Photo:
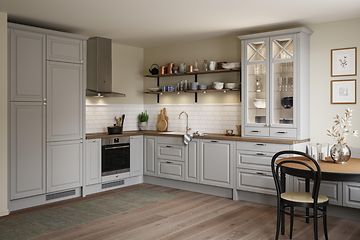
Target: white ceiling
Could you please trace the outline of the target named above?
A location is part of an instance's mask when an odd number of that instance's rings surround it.
[[[0,0],[0,11],[7,12],[10,20],[55,29],[83,34],[89,36],[99,36],[111,38],[118,42],[135,46],[146,47],[159,46],[176,42],[202,39],[231,34],[237,34],[254,30],[276,28],[287,26],[296,26],[306,24],[327,22],[360,17],[360,0]]]

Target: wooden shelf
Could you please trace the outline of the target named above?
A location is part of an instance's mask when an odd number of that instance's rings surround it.
[[[204,71],[190,72],[174,74],[154,75],[145,75],[145,77],[153,78],[164,77],[171,77],[195,75],[210,74],[221,73],[236,72],[240,72],[240,69],[220,69],[218,70],[208,71]]]
[[[174,94],[191,93],[202,93],[206,92],[206,93],[210,92],[212,93],[216,92],[223,93],[234,92],[238,92],[241,90],[237,89],[219,89],[221,90],[213,89],[208,89],[204,90],[196,90],[178,91],[169,92],[157,91],[158,92],[150,91],[144,91],[145,94],[161,94],[159,95],[166,94]]]

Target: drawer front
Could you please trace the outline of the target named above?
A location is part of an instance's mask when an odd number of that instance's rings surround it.
[[[296,138],[296,129],[278,128],[270,128],[270,137],[283,138],[297,139]]]
[[[179,161],[185,161],[184,150],[184,146],[175,145],[167,144],[158,144],[157,153],[157,157],[160,159],[172,160]]]
[[[158,163],[158,176],[161,177],[173,179],[177,179],[182,180],[184,179],[184,163],[178,162],[174,162],[170,161],[160,160]]]
[[[344,196],[343,203],[344,206],[356,208],[360,208],[360,183],[346,182],[344,182],[343,185]]]
[[[274,153],[285,150],[290,150],[290,145],[282,144],[265,143],[257,142],[237,142],[237,149],[248,151],[263,152],[269,152]]]
[[[265,153],[261,152],[250,154],[243,154],[239,151],[237,151],[237,167],[250,169],[261,170],[271,171],[271,166],[272,154]]]
[[[329,199],[329,203],[335,205],[340,205],[340,207],[343,203],[343,195],[342,182],[328,181],[321,181],[320,189],[319,194],[327,196]],[[297,192],[304,192],[305,190],[305,179],[295,177],[294,180],[294,191]],[[313,183],[311,181],[310,186],[310,191],[312,192]]]
[[[183,136],[173,137],[159,136],[161,137],[155,137],[157,138],[157,142],[161,144],[180,145],[180,146],[184,145],[183,140]]]
[[[268,137],[270,133],[269,132],[269,128],[267,127],[245,127],[245,131],[244,132],[245,136],[261,136]]]
[[[259,171],[251,170],[237,169],[237,189],[241,190],[246,191],[261,193],[273,195],[276,195],[276,191],[272,173],[268,171]]]
[[[47,36],[47,60],[66,62],[75,63],[83,63],[83,61],[82,40],[76,39],[67,38],[55,36]]]

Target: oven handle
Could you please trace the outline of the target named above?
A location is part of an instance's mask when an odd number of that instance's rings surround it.
[[[117,149],[130,148],[130,145],[125,145],[127,146],[123,146],[111,147],[105,147],[104,150],[112,150]]]

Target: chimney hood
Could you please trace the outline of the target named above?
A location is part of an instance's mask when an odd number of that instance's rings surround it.
[[[125,97],[125,94],[112,91],[112,49],[111,45],[112,41],[109,39],[98,37],[93,37],[88,39],[87,44],[87,87],[86,94],[87,96],[110,97]]]

